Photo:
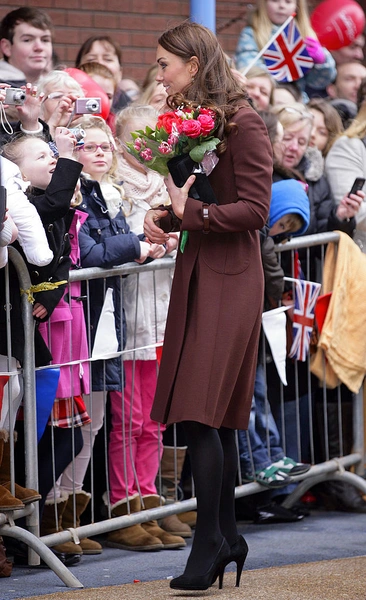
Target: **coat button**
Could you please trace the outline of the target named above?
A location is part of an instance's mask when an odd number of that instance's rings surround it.
[[[61,263],[62,262],[64,257],[62,256],[60,257],[58,262]]]
[[[37,271],[33,271],[32,274],[37,277],[39,277],[39,272]]]
[[[68,239],[69,235],[68,233],[65,233],[64,238],[65,241]]]
[[[48,228],[48,232],[51,232],[53,229],[53,224],[49,224],[47,230]]]
[[[100,227],[97,231],[97,232],[100,236],[101,233],[101,231]]]

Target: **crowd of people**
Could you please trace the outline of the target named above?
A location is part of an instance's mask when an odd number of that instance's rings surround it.
[[[307,511],[283,509],[282,503],[295,486],[292,477],[309,471],[309,406],[317,406],[316,379],[309,393],[307,363],[286,359],[287,384],[284,388],[261,331],[261,312],[294,301],[283,280],[293,272],[285,253],[279,263],[274,245],[293,236],[337,230],[348,234],[365,253],[366,209],[363,189],[350,193],[355,178],[365,178],[366,133],[364,35],[359,35],[352,45],[332,52],[321,46],[311,26],[305,1],[259,0],[241,34],[234,58],[229,59],[210,30],[189,21],[167,31],[158,40],[157,63],[147,67],[144,83],[122,78],[123,59],[120,47],[111,37],[94,35],[82,43],[72,69],[61,66],[53,52],[54,25],[45,11],[26,6],[9,12],[0,23],[0,103],[1,183],[6,192],[0,235],[0,353],[6,366],[8,305],[5,298],[5,269],[11,244],[25,260],[32,286],[28,291],[33,308],[36,367],[62,364],[49,407],[49,416],[38,435],[38,490],[25,488],[21,394],[11,400],[18,411],[15,425],[0,412],[0,511],[16,510],[38,500],[42,536],[79,525],[91,499],[86,479],[97,434],[108,421],[106,490],[102,497],[108,516],[120,516],[162,505],[158,479],[167,482],[166,501],[175,500],[186,469],[193,477],[198,511],[110,531],[106,543],[113,548],[147,551],[184,547],[196,526],[192,549],[184,574],[170,582],[174,589],[206,589],[218,578],[221,586],[224,567],[233,560],[237,565],[237,586],[247,553],[246,541],[237,533],[234,495],[239,451],[242,480],[259,482],[268,495],[258,502],[259,523],[302,519]],[[218,110],[219,161],[208,178],[219,203],[205,204],[190,197],[191,175],[182,187],[140,164],[128,151],[132,131],[154,128],[159,115],[184,103]],[[315,65],[297,82],[277,83],[260,60],[246,70],[270,36],[296,11],[300,31]],[[69,281],[70,270],[86,267],[110,268],[132,262],[144,264],[168,255],[176,259],[175,273],[168,269],[123,278],[116,276],[88,281],[88,300],[84,284]],[[11,355],[19,369],[25,359],[18,278],[9,260]],[[101,554],[100,541],[86,538],[52,547],[64,564],[77,564],[83,554]],[[363,497],[328,486],[345,510],[366,510]],[[313,281],[319,280],[318,253],[312,249],[305,277]],[[14,447],[16,488],[10,486],[10,440],[17,433]],[[85,97],[102,99],[96,112],[78,106]],[[353,395],[344,385],[342,391],[345,406]],[[180,230],[190,232],[183,252]],[[47,369],[36,373],[47,387]],[[343,414],[346,432],[353,413]],[[301,453],[298,441],[298,416],[301,424]],[[283,394],[285,401],[284,419],[280,413]],[[103,361],[103,351],[115,355]],[[159,348],[164,340],[161,362]]]

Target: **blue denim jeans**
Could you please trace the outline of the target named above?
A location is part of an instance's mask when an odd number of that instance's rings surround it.
[[[283,458],[284,454],[280,441],[280,435],[275,421],[273,417],[269,403],[266,396],[266,385],[263,365],[257,364],[254,392],[249,420],[248,431],[242,430],[238,430],[238,437],[241,471],[243,475],[247,474],[252,475],[257,471],[263,470],[274,462]]]

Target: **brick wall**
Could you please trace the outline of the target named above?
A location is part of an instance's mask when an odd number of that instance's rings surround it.
[[[190,0],[34,0],[23,4],[42,8],[48,12],[55,26],[55,49],[62,64],[73,66],[78,49],[85,39],[98,33],[109,35],[119,42],[123,52],[124,76],[141,82],[149,65],[155,61],[155,52],[158,35],[168,27],[172,26],[189,17]],[[240,31],[246,23],[246,15],[250,3],[246,1],[216,0],[217,28],[217,35],[225,51],[231,56],[234,52]],[[20,6],[11,2],[0,5],[0,19],[8,12]],[[309,7],[318,4],[318,0],[310,0]]]

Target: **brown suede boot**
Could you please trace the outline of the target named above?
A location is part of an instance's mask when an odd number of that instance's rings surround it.
[[[75,495],[70,494],[64,511],[62,517],[62,525],[63,529],[74,528],[80,526],[80,518],[86,509],[90,501],[91,495],[82,490],[75,492]],[[102,553],[102,546],[97,542],[88,538],[80,539],[80,544],[83,554],[90,555],[98,554]],[[74,497],[75,499],[75,515],[74,512]]]
[[[163,493],[167,503],[172,503],[178,500],[176,492],[181,476],[182,471],[186,454],[187,447],[176,447],[164,446],[160,467],[163,487]],[[181,521],[179,515],[172,515],[162,519],[159,523],[161,528],[170,533],[186,538],[192,537],[192,531],[189,523]]]
[[[4,486],[0,485],[0,512],[4,512],[8,511],[17,510],[25,508],[25,505],[19,500],[12,495]]]
[[[163,529],[159,526],[157,520],[151,520],[141,524],[143,528],[151,535],[152,535],[160,539],[163,545],[164,549],[173,549],[187,546],[185,540],[180,536],[174,535]],[[152,495],[143,496],[142,501],[143,499],[144,510],[161,507],[160,497],[156,494],[150,494]]]
[[[9,490],[2,485],[0,485],[0,511],[3,512],[20,509],[24,508],[25,506],[22,501],[16,498],[11,494]],[[8,441],[8,432],[5,430],[0,430],[0,472],[2,468],[3,455],[4,451],[4,447]]]
[[[0,484],[4,486],[11,493],[11,485],[10,481],[11,477],[10,460],[10,443],[8,439],[3,443],[3,454],[2,463],[0,460]],[[30,488],[25,488],[15,483],[14,496],[24,504],[27,504],[41,499],[41,495],[35,490]]]
[[[179,513],[177,516],[182,523],[184,523],[188,524],[191,528],[191,529],[195,528],[196,524],[197,516],[197,512],[195,511],[188,511],[183,513]]]
[[[163,549],[163,544],[158,538],[150,535],[139,523],[131,526],[119,529],[108,533],[107,546],[122,549],[136,551],[157,551]],[[112,516],[124,516],[128,514],[128,509],[127,498],[119,501],[112,506]],[[129,497],[129,503],[130,513],[136,513],[141,511],[141,505],[140,498],[137,494],[136,496]]]
[[[52,534],[63,530],[62,523],[63,514],[68,500],[67,494],[56,500],[57,516],[56,520],[55,503],[47,499],[43,511],[40,529],[41,536]],[[82,550],[80,545],[70,541],[50,547],[57,553],[64,554],[67,561],[71,556],[70,555],[82,557]]]

